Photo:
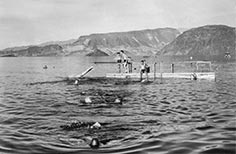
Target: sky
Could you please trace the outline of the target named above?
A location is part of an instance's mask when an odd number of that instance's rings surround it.
[[[0,0],[0,49],[8,47],[37,44],[49,41],[61,41],[71,39],[75,39],[82,35],[88,35],[92,33],[98,33],[117,32],[135,30],[150,29],[167,27],[180,28],[191,28],[205,25],[220,24],[236,27],[236,0]]]

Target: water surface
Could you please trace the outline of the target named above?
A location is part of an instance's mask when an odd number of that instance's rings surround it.
[[[162,81],[158,79],[152,82],[144,84],[135,81],[123,80],[113,80],[101,78],[107,72],[113,72],[117,66],[103,65],[95,65],[91,62],[102,60],[98,59],[71,57],[56,57],[17,58],[0,58],[0,65],[0,153],[120,153],[149,153],[172,154],[180,153],[183,154],[210,154],[221,153],[234,154],[236,151],[236,137],[235,133],[236,129],[236,63],[215,64],[216,72],[216,81],[194,81],[182,79],[166,79]],[[70,130],[62,130],[61,125],[70,125],[73,121],[92,122],[98,122],[102,124],[102,128],[93,130],[85,128]],[[80,81],[78,87],[69,81],[65,81],[62,77],[78,74],[93,65],[94,69],[88,76],[95,77]],[[82,139],[86,137],[95,137],[104,142],[99,149],[92,149]],[[90,104],[82,102],[88,95],[95,101]],[[123,98],[122,104],[114,104],[114,98]],[[48,69],[43,69],[44,64],[48,66]]]

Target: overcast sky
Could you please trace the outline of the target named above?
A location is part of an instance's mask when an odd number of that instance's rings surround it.
[[[211,24],[222,24],[236,27],[236,0],[0,0],[0,49],[12,46],[18,46],[23,45],[36,44],[48,41],[65,40],[75,38],[77,38],[82,35],[87,35],[93,33],[98,33],[135,30],[159,28],[163,27],[184,28],[189,28]]]

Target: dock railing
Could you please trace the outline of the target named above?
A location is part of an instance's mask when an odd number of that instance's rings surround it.
[[[161,73],[159,74],[166,73],[189,73],[206,72],[210,72],[214,71],[212,69],[211,62],[209,61],[192,61],[176,62],[170,63],[172,62],[155,61],[154,63],[148,64],[150,67],[150,73],[152,73],[155,75],[152,77],[157,78],[156,73]],[[130,73],[139,73],[140,71],[139,66],[140,64],[134,62],[132,66],[132,72]]]
[[[167,63],[159,62],[159,73],[164,73],[162,72],[169,73],[178,73],[195,72],[209,72],[213,71],[212,69],[211,62],[207,61],[185,61],[187,62],[183,62]],[[156,66],[157,62],[155,62],[154,65],[154,72],[156,72]]]

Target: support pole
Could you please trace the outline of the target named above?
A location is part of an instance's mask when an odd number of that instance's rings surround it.
[[[171,66],[171,72],[174,73],[174,63],[172,63]]]
[[[159,64],[159,68],[161,83],[162,81],[162,65],[161,67],[162,62],[160,60]]]
[[[154,80],[156,80],[156,61],[154,64]]]

